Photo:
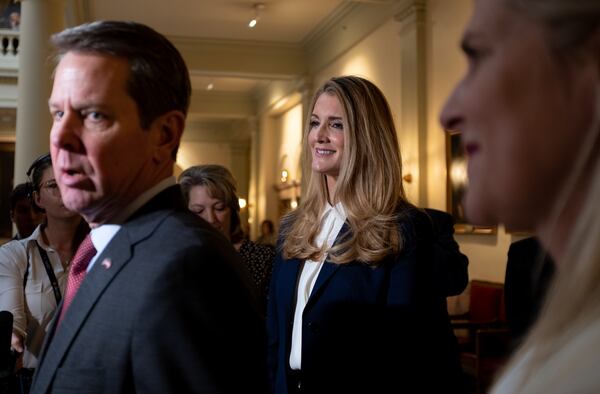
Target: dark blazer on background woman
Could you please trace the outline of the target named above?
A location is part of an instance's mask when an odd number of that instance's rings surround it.
[[[301,391],[309,393],[360,392],[376,393],[389,392],[457,392],[460,376],[455,336],[450,328],[444,295],[434,289],[432,254],[433,232],[431,222],[424,212],[415,208],[410,208],[397,224],[405,245],[399,255],[390,255],[375,267],[357,261],[345,264],[334,264],[326,260],[319,274],[303,313]],[[278,248],[270,289],[267,320],[269,343],[269,371],[273,393],[289,393],[287,376],[298,281],[303,261],[296,259],[284,260]],[[348,229],[347,222],[338,235],[337,244]]]

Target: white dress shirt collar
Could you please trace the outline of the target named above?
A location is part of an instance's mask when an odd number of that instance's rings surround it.
[[[90,262],[87,268],[87,272],[90,272],[97,259],[120,229],[125,221],[129,217],[145,204],[158,194],[169,187],[176,184],[175,177],[171,176],[161,181],[140,195],[109,223],[104,224],[92,229],[90,234],[92,242],[97,252]]]
[[[140,195],[122,211],[119,214],[115,215],[114,219],[109,221],[110,224],[121,224],[125,222],[129,217],[150,200],[155,196],[167,188],[176,184],[175,176],[171,176],[162,180],[158,183]]]

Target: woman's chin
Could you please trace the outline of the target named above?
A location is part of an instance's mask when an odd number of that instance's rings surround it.
[[[474,195],[476,194],[467,192],[464,201],[466,219],[469,224],[486,226],[498,224],[499,221],[497,217],[497,213],[494,208],[490,203],[489,199],[482,196]]]

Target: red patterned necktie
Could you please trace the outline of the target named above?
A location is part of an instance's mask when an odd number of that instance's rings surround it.
[[[72,262],[70,272],[69,271],[67,286],[62,308],[59,316],[58,325],[60,325],[60,323],[64,317],[78,290],[85,277],[89,263],[96,253],[96,250],[91,240],[90,234],[88,234],[79,246]]]

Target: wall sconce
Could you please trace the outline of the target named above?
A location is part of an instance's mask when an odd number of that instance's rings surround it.
[[[291,210],[292,209],[296,209],[298,206],[298,201],[296,199],[292,199],[290,203]]]
[[[289,173],[287,169],[283,169],[281,172],[281,178],[280,176],[281,183],[286,183],[288,181]]]
[[[250,28],[254,28],[257,24],[260,19],[261,13],[264,9],[265,5],[261,3],[257,3],[253,7],[255,11],[254,17],[249,21],[248,26]]]
[[[456,158],[451,161],[450,168],[450,180],[452,184],[455,188],[463,188],[467,186],[468,182],[467,167],[467,163],[466,159],[462,158]]]
[[[238,200],[240,209],[242,209],[246,208],[247,204],[247,200],[243,198],[239,198]]]

